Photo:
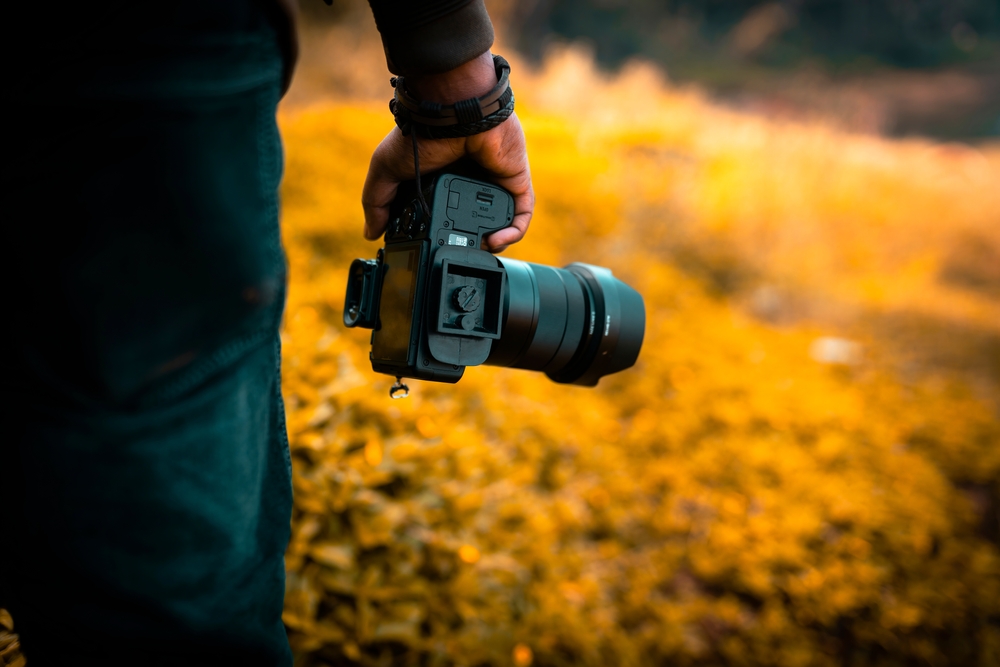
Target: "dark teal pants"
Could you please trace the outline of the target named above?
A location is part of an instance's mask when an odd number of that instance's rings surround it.
[[[31,667],[96,663],[107,665],[291,664],[281,617],[284,582],[283,553],[289,536],[291,471],[280,390],[278,332],[284,300],[286,274],[278,227],[278,189],[283,161],[275,117],[282,77],[282,51],[266,4],[149,3],[156,11],[136,11],[136,3],[113,4],[33,27],[56,34],[33,53],[15,79],[11,149],[5,160],[7,329],[14,332],[13,362],[5,378],[11,411],[0,450],[0,559],[0,605],[11,609]]]

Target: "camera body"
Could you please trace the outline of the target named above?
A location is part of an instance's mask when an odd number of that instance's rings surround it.
[[[465,366],[483,364],[501,333],[506,272],[495,256],[479,247],[484,236],[510,225],[514,215],[513,197],[500,187],[462,176],[443,174],[427,179],[424,194],[430,210],[430,218],[424,214],[413,182],[403,183],[390,209],[390,220],[385,235],[385,245],[375,260],[354,260],[350,270],[344,316],[345,325],[373,328],[370,357],[374,371],[396,376],[455,383],[463,376]]]
[[[390,210],[390,221],[385,234],[385,244],[374,260],[356,259],[350,266],[344,312],[344,325],[372,329],[370,358],[373,370],[393,376],[453,383],[461,379],[466,366],[484,364],[541,371],[557,383],[595,386],[601,377],[631,367],[637,359],[644,335],[645,309],[641,295],[605,268],[576,262],[560,269],[496,256],[479,248],[484,236],[510,225],[514,216],[514,198],[502,188],[467,176],[446,173],[429,178],[423,194],[431,214],[426,216],[413,182],[402,184]]]

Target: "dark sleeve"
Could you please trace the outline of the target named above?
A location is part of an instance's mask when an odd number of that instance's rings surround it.
[[[484,0],[369,0],[383,44],[389,70],[395,74],[410,75],[440,73],[453,69],[475,58],[491,48],[494,38],[493,27],[484,4]]]

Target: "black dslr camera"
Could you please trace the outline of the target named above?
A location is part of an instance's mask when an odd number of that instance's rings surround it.
[[[605,268],[576,263],[561,269],[499,257],[479,248],[483,237],[511,224],[514,214],[513,197],[502,188],[468,177],[445,173],[426,180],[423,194],[431,215],[425,215],[414,182],[402,184],[390,210],[390,222],[375,260],[355,259],[350,268],[344,312],[344,325],[372,329],[370,360],[374,371],[394,376],[454,383],[462,377],[466,366],[485,364],[543,371],[554,381],[595,387],[600,378],[634,365],[644,336],[645,312],[642,297]]]

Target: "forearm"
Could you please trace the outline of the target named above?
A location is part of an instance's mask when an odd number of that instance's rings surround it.
[[[494,38],[493,27],[482,0],[369,0],[382,39],[388,67],[391,72],[409,77],[439,74],[456,69],[480,57],[490,49]]]
[[[462,100],[482,96],[490,91],[497,83],[496,69],[490,52],[486,51],[479,56],[449,71],[437,74],[414,75],[406,78],[406,84],[408,91],[419,99],[445,104],[453,104]]]

